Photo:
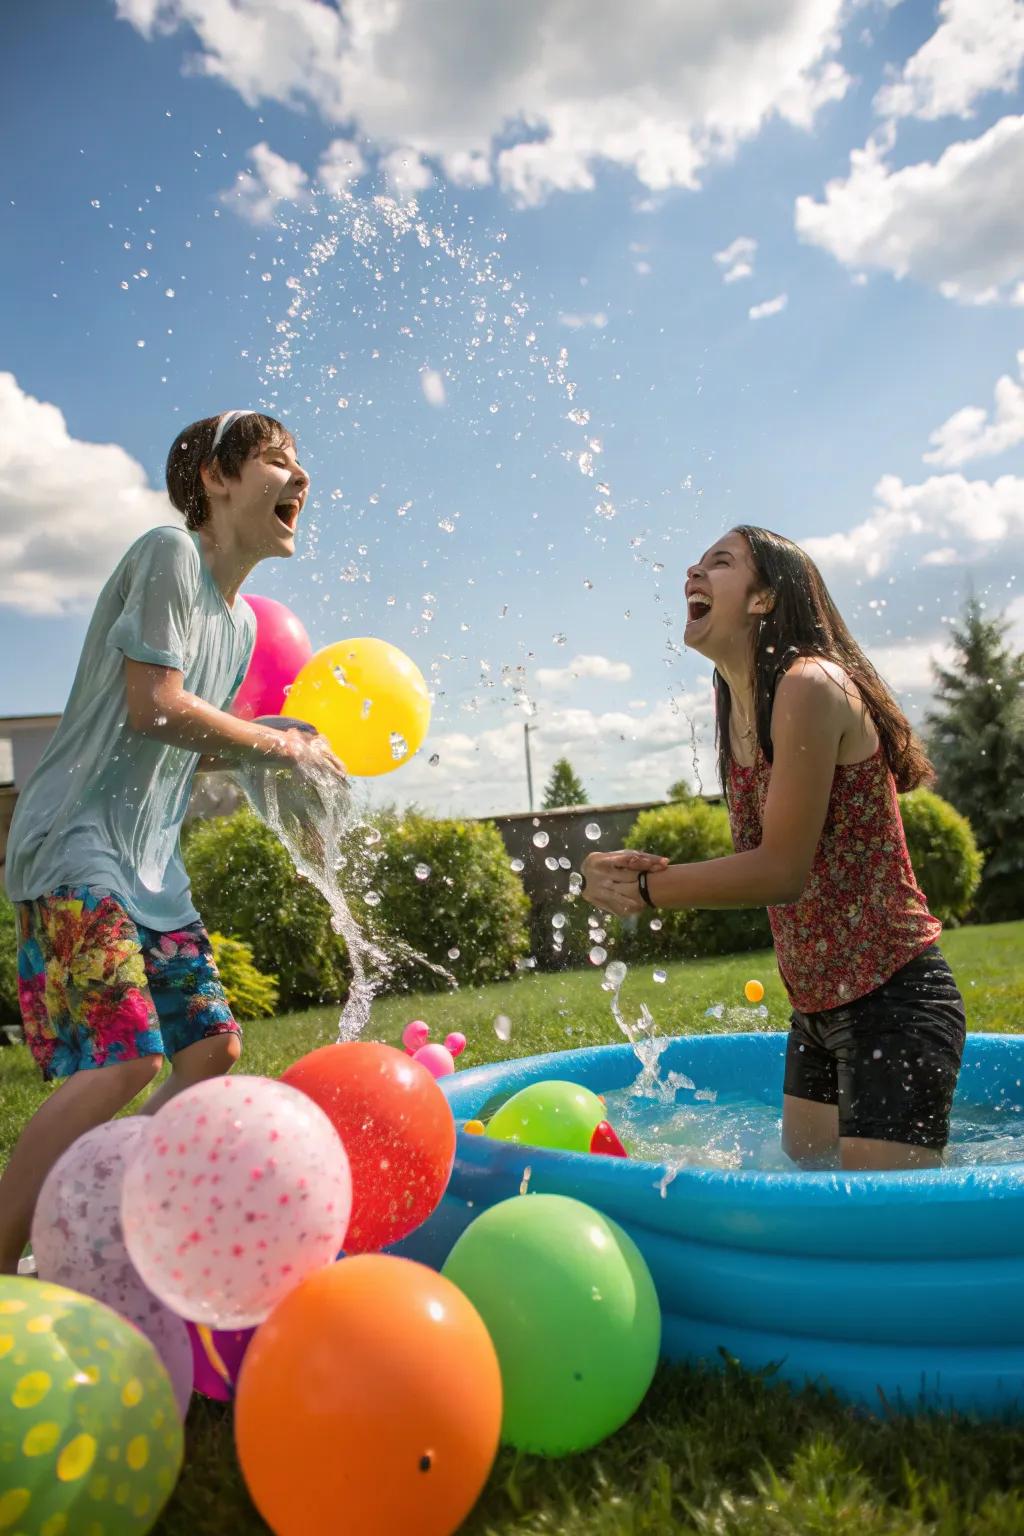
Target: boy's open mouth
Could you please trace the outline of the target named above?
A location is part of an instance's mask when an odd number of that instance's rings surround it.
[[[688,621],[693,622],[706,616],[712,606],[710,597],[706,594],[694,591],[687,600]]]
[[[291,532],[295,532],[300,510],[300,503],[297,498],[287,500],[278,504],[275,508],[275,514],[279,521]]]

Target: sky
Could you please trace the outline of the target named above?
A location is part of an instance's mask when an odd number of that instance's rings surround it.
[[[934,660],[949,657],[949,627],[973,590],[1024,645],[1024,0],[758,0],[683,7],[667,0],[526,0],[490,6],[443,0],[13,0],[5,12],[4,160],[0,292],[0,716],[61,710],[97,592],[127,546],[149,527],[177,520],[163,493],[163,464],[173,436],[191,420],[231,408],[265,408],[288,423],[313,482],[294,559],[260,565],[244,589],[283,600],[304,622],[316,647],[357,635],[381,635],[415,659],[435,694],[430,735],[414,761],[372,784],[372,796],[445,814],[483,815],[527,809],[523,727],[528,723],[538,793],[556,758],[567,755],[594,803],[657,800],[677,778],[714,788],[709,665],[681,647],[685,568],[734,523],[761,523],[800,541],[815,557],[853,630],[916,722],[927,708]]]

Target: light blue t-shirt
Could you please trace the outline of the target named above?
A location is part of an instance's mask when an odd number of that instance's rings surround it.
[[[197,919],[178,842],[199,753],[166,744],[132,729],[128,721],[124,658],[182,671],[185,689],[217,707],[227,709],[242,683],[255,640],[255,615],[239,598],[229,607],[203,558],[197,536],[169,525],[147,533],[128,550],[101,592],[85,640],[76,676],[62,719],[39,764],[18,797],[8,841],[5,884],[13,901],[34,899],[64,885],[87,885],[114,893],[137,922],[164,932],[183,927]]]

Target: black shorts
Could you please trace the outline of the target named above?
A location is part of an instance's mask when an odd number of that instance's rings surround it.
[[[942,1150],[948,1141],[950,1111],[960,1066],[966,1030],[965,1005],[949,968],[939,949],[933,945],[878,988],[848,1005],[809,1014],[793,1011],[786,1058],[784,1094],[839,1108],[839,1137],[871,1138]]]

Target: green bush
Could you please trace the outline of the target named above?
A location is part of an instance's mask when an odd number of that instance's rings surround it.
[[[192,884],[193,898],[207,928],[242,940],[249,945],[257,969],[276,977],[283,1010],[341,1001],[347,989],[349,972],[344,942],[332,930],[327,902],[296,871],[289,854],[273,832],[251,811],[243,808],[230,817],[196,821],[190,828],[184,846],[184,859]]]
[[[430,961],[449,969],[462,984],[480,985],[503,979],[514,970],[516,960],[528,952],[528,900],[511,868],[505,846],[492,824],[434,819],[412,810],[400,818],[392,814],[374,818],[382,835],[374,853],[372,873],[366,876],[371,888],[381,895],[380,905],[370,908],[353,896],[353,910],[359,921],[373,923],[377,940],[387,951],[390,937],[399,939]],[[447,984],[420,964],[398,954],[391,989],[443,987]],[[421,880],[416,873],[417,866],[427,866],[429,875]],[[457,960],[448,956],[453,947],[460,951]]]
[[[240,1022],[273,1016],[277,1007],[279,992],[276,977],[264,974],[255,966],[251,947],[243,941],[214,931],[209,934],[216,967],[234,1016]]]
[[[772,941],[767,915],[763,908],[710,910],[688,909],[641,914],[634,929],[624,937],[623,951],[637,958],[692,958],[769,947]],[[723,805],[710,805],[698,798],[642,812],[624,840],[625,847],[667,856],[671,863],[690,863],[728,855],[734,852],[727,811]],[[650,921],[660,922],[662,927],[651,930]]]
[[[900,796],[900,809],[912,865],[933,914],[945,924],[954,923],[966,917],[981,877],[983,862],[969,821],[948,802],[931,791],[919,789]]]
[[[17,986],[17,938],[13,905],[4,890],[0,887],[0,1025],[17,1023],[20,1017]]]

